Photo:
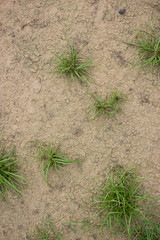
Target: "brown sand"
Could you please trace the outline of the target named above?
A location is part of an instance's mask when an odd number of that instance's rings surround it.
[[[24,190],[22,199],[13,195],[13,200],[1,201],[0,208],[1,217],[0,228],[0,240],[11,240],[30,239],[29,234],[41,220],[49,216],[54,220],[58,229],[63,232],[65,240],[94,240],[99,239],[97,230],[90,233],[78,231],[76,236],[69,227],[64,227],[62,223],[84,218],[93,215],[87,204],[89,195],[86,190],[95,186],[98,178],[103,179],[110,167],[116,164],[129,165],[135,165],[141,176],[147,177],[145,184],[146,190],[151,191],[153,195],[160,195],[160,166],[159,162],[160,146],[160,86],[156,76],[144,72],[136,79],[137,70],[129,70],[134,60],[134,50],[121,41],[133,41],[141,20],[143,27],[151,15],[158,17],[160,12],[157,8],[150,7],[150,3],[158,3],[154,0],[48,0],[0,0],[0,68],[1,72],[0,89],[0,129],[3,134],[6,144],[12,144],[16,146],[18,155],[25,158],[24,163],[24,174],[32,183]],[[59,78],[53,73],[49,73],[53,68],[51,51],[60,52],[66,45],[64,30],[69,39],[73,39],[78,47],[83,47],[82,55],[87,56],[92,55],[94,61],[100,64],[94,67],[92,73],[95,80],[89,87],[82,86],[76,81],[69,86],[65,78]],[[80,164],[70,165],[61,171],[61,180],[55,171],[50,176],[49,180],[52,185],[49,189],[42,177],[41,164],[30,156],[34,153],[33,142],[37,140],[49,142],[54,140],[57,135],[59,140],[70,138],[61,145],[69,152],[80,154],[86,160]],[[96,91],[99,96],[103,96],[117,88],[120,92],[128,94],[128,101],[124,103],[122,107],[123,111],[117,118],[120,123],[119,125],[107,117],[100,118],[88,123],[89,115],[86,108],[91,105],[88,93]],[[127,12],[123,15],[119,15],[119,10],[125,8]],[[103,238],[109,239],[109,232]],[[122,239],[118,235],[117,240]]]

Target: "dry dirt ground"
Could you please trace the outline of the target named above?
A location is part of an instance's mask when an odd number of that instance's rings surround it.
[[[150,16],[160,17],[160,9],[149,4],[157,4],[158,0],[44,0],[0,0],[0,109],[0,129],[6,144],[16,145],[18,155],[24,158],[22,169],[25,176],[30,180],[30,184],[23,190],[21,198],[13,195],[12,200],[1,201],[0,208],[1,217],[0,228],[0,240],[11,240],[30,239],[30,231],[45,218],[49,216],[54,220],[57,227],[63,234],[65,240],[99,240],[98,231],[94,230],[89,233],[77,229],[76,236],[71,229],[62,225],[62,223],[85,218],[94,214],[88,207],[89,196],[87,189],[91,189],[98,183],[98,179],[103,179],[108,169],[116,164],[136,166],[140,176],[148,177],[145,181],[145,188],[155,196],[160,196],[160,165],[159,161],[160,147],[160,87],[158,77],[154,74],[150,74],[145,71],[137,78],[137,69],[130,70],[131,64],[135,61],[134,49],[126,45],[122,41],[133,42],[141,21],[143,27],[149,22]],[[61,78],[50,72],[53,68],[53,56],[50,51],[59,52],[66,49],[66,41],[63,33],[66,32],[68,38],[74,40],[76,46],[83,48],[82,53],[85,57],[92,56],[93,60],[98,63],[91,71],[94,80],[90,86],[84,86],[75,81],[69,85],[65,78]],[[85,160],[82,164],[70,165],[61,171],[61,178],[53,171],[49,178],[52,188],[48,187],[42,177],[41,164],[31,156],[35,153],[33,145],[35,140],[49,142],[54,140],[57,135],[59,140],[68,139],[61,144],[67,152],[80,154]],[[106,117],[102,117],[90,122],[88,120],[90,116],[86,109],[91,105],[88,92],[95,92],[102,97],[117,88],[121,92],[127,94],[129,100],[122,104],[122,113],[117,116],[119,124]],[[124,15],[119,14],[119,9],[127,9]],[[101,239],[109,239],[109,231]],[[116,240],[123,239],[117,235]],[[155,21],[158,27],[159,22]]]

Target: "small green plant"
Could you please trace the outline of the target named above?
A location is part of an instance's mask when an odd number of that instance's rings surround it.
[[[69,154],[62,153],[62,149],[59,148],[61,147],[56,147],[56,139],[54,144],[51,143],[51,144],[47,146],[44,144],[42,144],[38,145],[38,157],[42,163],[42,173],[45,180],[48,185],[48,170],[52,168],[56,170],[59,175],[59,168],[61,168],[65,166],[66,165],[80,161],[81,160],[73,160],[69,158]]]
[[[89,227],[90,224],[88,218],[89,217],[85,218],[81,221],[81,225],[82,231],[88,231],[89,233],[90,229],[90,225]]]
[[[160,239],[160,221],[159,223],[155,222],[154,222],[150,219],[144,219],[142,224],[139,225],[134,228],[135,238],[137,240],[156,240]]]
[[[65,222],[67,223],[63,223],[63,225],[69,227],[74,233],[75,235],[76,233],[76,228],[78,224],[78,222]]]
[[[117,90],[108,96],[103,100],[100,98],[94,93],[91,94],[92,97],[91,100],[93,104],[92,106],[88,108],[89,110],[89,111],[93,109],[95,112],[91,118],[89,119],[92,120],[101,115],[107,115],[113,119],[114,119],[116,114],[120,112],[121,108],[120,107],[120,103],[124,101],[126,99],[125,95],[120,94],[119,95],[118,90]]]
[[[4,198],[6,193],[10,195],[10,192],[13,192],[19,195],[21,191],[22,185],[26,184],[26,179],[20,175],[19,166],[19,165],[16,154],[15,148],[13,148],[9,150],[5,149],[1,144],[0,146],[0,195],[3,199]]]
[[[55,228],[54,221],[52,221],[49,217],[47,220],[43,221],[43,222],[40,226],[39,228],[37,225],[35,232],[31,234],[31,240],[61,240],[62,238],[62,234],[56,231]]]
[[[71,228],[74,233],[75,235],[76,233],[77,228],[78,226],[81,230],[82,231],[84,232],[85,231],[89,232],[91,229],[91,225],[88,219],[88,217],[86,218],[81,219],[83,220],[78,220],[75,222],[71,222],[63,223],[64,226],[67,226]]]
[[[136,40],[138,40],[134,43],[130,43],[128,44],[134,46],[137,48],[136,53],[137,51],[139,55],[136,60],[133,66],[134,67],[138,68],[143,69],[148,66],[150,70],[153,70],[153,68],[158,67],[160,66],[160,36],[159,32],[155,30],[151,24],[149,29],[148,31],[144,31],[140,29],[139,30],[136,36]]]
[[[101,187],[98,187],[98,192],[93,194],[92,206],[96,207],[97,211],[97,217],[99,216],[100,225],[101,231],[105,228],[110,228],[111,232],[116,232],[122,233],[126,232],[128,236],[128,239],[130,239],[132,232],[132,227],[136,225],[140,218],[145,216],[145,210],[144,206],[147,206],[147,200],[152,199],[149,194],[145,194],[142,190],[140,181],[137,177],[136,170],[131,168],[124,169],[119,166],[112,171],[105,182],[103,182]]]
[[[68,41],[67,40],[68,49],[67,53],[63,53],[62,55],[58,55],[52,52],[52,54],[59,60],[53,63],[55,63],[56,64],[55,71],[58,75],[64,75],[71,81],[75,79],[78,79],[80,83],[86,82],[89,83],[90,76],[89,71],[89,70],[92,65],[92,60],[90,59],[84,59],[80,57],[80,51],[77,50],[74,45],[73,42],[71,43]]]

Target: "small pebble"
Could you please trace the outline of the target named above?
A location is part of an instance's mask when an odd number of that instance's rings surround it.
[[[126,9],[121,9],[119,12],[119,14],[123,15],[124,13],[125,15]]]
[[[34,81],[33,84],[33,90],[35,93],[39,93],[41,90],[41,81],[42,80],[38,79]]]

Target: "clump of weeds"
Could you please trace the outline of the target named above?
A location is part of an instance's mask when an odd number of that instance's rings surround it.
[[[111,94],[104,99],[104,100],[100,98],[94,93],[91,94],[91,100],[93,104],[93,105],[88,108],[89,110],[89,111],[93,109],[94,111],[94,113],[90,119],[91,120],[92,120],[101,115],[107,115],[113,119],[115,119],[115,115],[121,111],[120,104],[122,102],[126,99],[126,96],[118,93],[118,90],[115,91],[111,93],[113,94]]]
[[[148,67],[151,71],[156,68],[159,68],[160,66],[160,34],[157,30],[153,28],[152,23],[151,23],[149,28],[147,31],[143,30],[140,28],[137,33],[136,38],[136,42],[130,43],[127,44],[134,46],[134,47],[138,49],[136,51],[138,54],[138,56],[133,66],[142,70],[146,67]]]
[[[97,188],[97,192],[93,193],[92,206],[96,208],[97,212],[97,215],[101,231],[104,229],[110,228],[112,234],[118,232],[122,234],[127,234],[129,240],[133,235],[132,231],[133,227],[137,225],[142,217],[145,218],[146,214],[146,209],[148,204],[151,204],[151,201],[155,199],[148,194],[144,194],[142,186],[141,180],[137,178],[137,174],[135,168],[127,168],[125,169],[119,166],[110,172],[108,178],[103,182],[101,186]]]
[[[73,80],[77,79],[80,83],[85,83],[83,82],[89,83],[90,77],[90,73],[89,71],[93,64],[91,58],[89,59],[82,58],[80,55],[80,51],[76,49],[73,42],[73,40],[71,44],[67,39],[67,48],[68,48],[67,52],[63,53],[60,55],[56,54],[52,52],[52,53],[57,59],[58,60],[53,63],[57,66],[55,66],[55,71],[59,76],[63,75],[67,77],[70,83]]]
[[[15,148],[6,149],[2,144],[1,142],[0,144],[0,196],[4,199],[6,194],[9,194],[10,196],[11,192],[12,192],[19,195],[21,194],[21,189],[23,185],[27,183],[27,181],[24,177],[20,175],[19,164],[19,162],[16,155],[16,151]]]
[[[61,233],[56,231],[56,228],[54,224],[54,220],[53,222],[49,217],[47,220],[43,221],[43,223],[36,227],[36,229],[31,235],[31,240],[60,240],[62,239],[62,235]]]
[[[44,144],[39,144],[37,148],[38,152],[38,157],[42,163],[42,173],[45,180],[48,185],[48,173],[50,169],[55,169],[59,175],[59,169],[67,165],[77,162],[81,161],[83,160],[73,160],[70,158],[70,154],[66,154],[62,152],[64,151],[58,146],[56,146],[56,139],[53,145],[53,143],[52,143],[48,145]]]

